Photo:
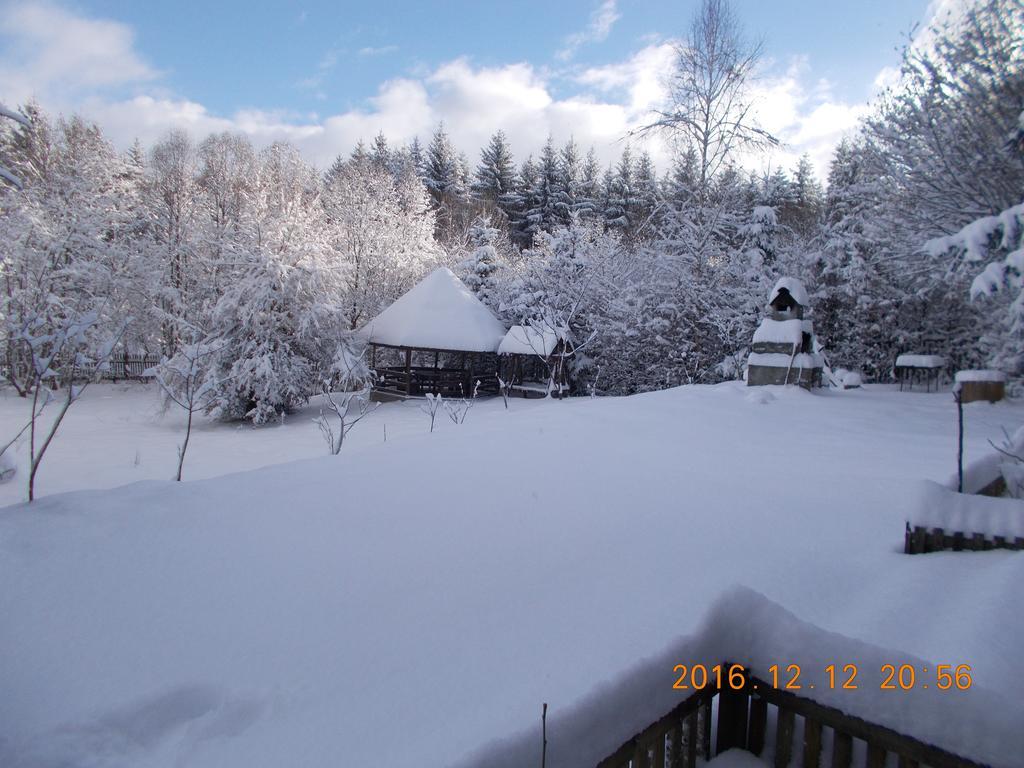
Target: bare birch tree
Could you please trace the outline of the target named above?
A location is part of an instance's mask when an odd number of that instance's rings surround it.
[[[692,21],[687,40],[677,44],[674,67],[668,78],[669,100],[653,122],[641,128],[637,133],[664,132],[683,147],[693,146],[697,154],[697,192],[706,195],[711,181],[737,151],[759,149],[778,144],[778,139],[756,125],[748,85],[761,52],[761,45],[745,41],[738,21],[727,0],[705,0]]]

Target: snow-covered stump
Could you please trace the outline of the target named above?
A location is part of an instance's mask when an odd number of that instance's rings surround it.
[[[959,388],[961,400],[963,404],[979,401],[997,402],[1004,399],[1006,375],[1002,371],[992,370],[963,370],[955,373],[955,381]]]

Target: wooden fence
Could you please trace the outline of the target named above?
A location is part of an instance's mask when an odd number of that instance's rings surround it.
[[[1024,550],[1024,538],[1020,537],[1010,538],[975,532],[969,534],[959,531],[948,532],[939,527],[929,529],[923,526],[911,526],[906,523],[904,554],[918,554],[948,550],[957,551],[985,551],[995,549]]]
[[[119,354],[115,353],[110,359],[108,368],[103,374],[103,378],[116,381],[124,379],[131,380],[142,380],[148,378],[145,373],[149,369],[161,363],[161,356],[154,354],[133,354],[125,353]]]
[[[808,768],[822,767],[823,747],[831,730],[831,768],[852,768],[856,742],[864,744],[866,768],[884,768],[891,754],[900,768],[980,768],[981,764],[953,754],[887,728],[846,714],[839,710],[773,687],[758,678],[745,675],[741,690],[708,687],[689,696],[666,715],[629,739],[611,755],[599,763],[597,768],[696,768],[698,757],[706,760],[712,757],[712,717],[714,698],[718,697],[715,755],[732,748],[743,749],[760,756],[765,748],[770,708],[774,713],[775,734],[774,767],[779,768],[798,765]]]

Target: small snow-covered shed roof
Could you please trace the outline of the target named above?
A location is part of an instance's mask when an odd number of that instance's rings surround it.
[[[511,327],[501,342],[498,349],[498,354],[513,354],[536,355],[546,357],[552,354],[559,340],[559,334],[552,330],[543,330],[528,326],[516,325]]]
[[[506,328],[485,305],[447,267],[439,267],[364,326],[359,333],[368,343],[417,349],[447,350],[471,352],[495,352],[505,335]]]
[[[769,294],[768,303],[771,304],[775,301],[782,289],[785,289],[794,300],[800,305],[805,307],[809,306],[809,298],[806,290],[802,282],[798,279],[790,277],[782,277],[776,283]]]
[[[946,366],[946,361],[943,356],[935,355],[913,354],[900,354],[895,361],[895,367],[930,368],[942,368]]]

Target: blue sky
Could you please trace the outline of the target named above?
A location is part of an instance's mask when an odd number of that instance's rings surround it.
[[[438,120],[444,120],[457,143],[473,158],[492,131],[504,127],[519,158],[537,149],[549,132],[560,142],[572,135],[608,160],[621,151],[621,135],[642,121],[662,95],[661,79],[671,60],[671,42],[684,34],[696,0],[580,0],[576,2],[394,2],[380,3],[136,2],[81,0],[74,2],[8,2],[0,4],[0,98],[16,102],[33,95],[52,111],[79,110],[99,121],[120,145],[137,136],[150,143],[171,126],[182,126],[198,137],[212,130],[242,130],[261,143],[287,137],[320,165],[381,130],[397,141],[427,137]],[[787,143],[774,157],[755,162],[789,165],[801,151],[810,152],[821,172],[838,137],[850,129],[898,61],[897,49],[912,28],[958,0],[861,0],[855,3],[733,0],[748,36],[763,41],[764,57],[755,90],[761,122]],[[656,143],[649,148],[657,160],[664,158],[664,148]]]

